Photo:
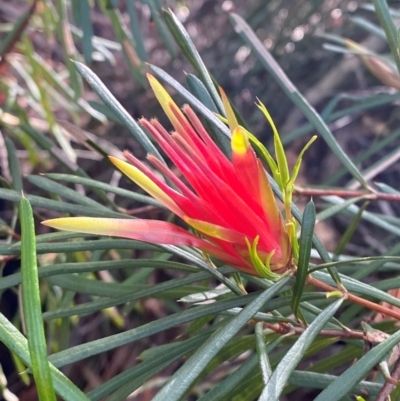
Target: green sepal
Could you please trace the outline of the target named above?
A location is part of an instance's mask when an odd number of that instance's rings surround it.
[[[289,181],[293,186],[298,175],[301,165],[303,156],[305,152],[317,138],[315,134],[307,143],[303,148],[300,153],[297,159],[291,175]]]
[[[281,178],[280,186],[282,191],[283,191],[289,181],[289,169],[285,152],[277,129],[270,114],[264,104],[259,101],[259,103],[256,103],[257,106],[262,112],[268,121],[273,131],[275,155],[277,162],[278,167]]]
[[[256,270],[259,275],[263,278],[269,279],[273,281],[277,281],[283,276],[273,272],[270,267],[270,263],[271,259],[275,252],[275,251],[270,252],[267,257],[265,263],[263,263],[257,252],[257,247],[259,239],[259,236],[257,236],[252,243],[246,238],[246,242],[251,260],[252,264]]]

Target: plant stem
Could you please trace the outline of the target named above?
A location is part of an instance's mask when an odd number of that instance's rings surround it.
[[[352,190],[332,189],[303,188],[295,187],[293,194],[297,196],[308,196],[312,197],[333,196],[331,195],[342,197],[340,198],[363,197],[369,200],[383,200],[393,202],[400,202],[400,194],[396,194],[377,192],[372,192]]]
[[[346,292],[347,293],[342,294],[351,302],[358,304],[376,312],[393,318],[400,321],[400,313],[394,310],[364,299],[350,293]],[[322,289],[329,292],[338,291],[338,289],[332,286],[322,282],[316,279],[310,275],[306,283],[313,285],[318,288]]]

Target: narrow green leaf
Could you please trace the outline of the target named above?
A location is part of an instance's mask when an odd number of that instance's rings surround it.
[[[56,397],[47,356],[47,347],[42,318],[40,293],[37,266],[35,234],[32,210],[28,200],[23,197],[20,203],[21,237],[21,279],[22,283],[21,290],[22,294],[23,316],[26,328],[29,351],[32,364],[32,370],[35,381],[39,399],[42,401],[56,401]]]
[[[102,352],[113,349],[117,347],[140,339],[162,331],[175,326],[192,321],[202,316],[219,313],[223,311],[250,303],[260,295],[260,292],[242,296],[244,295],[202,306],[197,306],[185,311],[179,312],[146,324],[134,329],[133,329],[84,344],[72,347],[66,350],[50,356],[50,361],[57,366],[63,366]],[[289,279],[284,278],[284,284]]]
[[[314,401],[338,401],[356,385],[360,382],[365,375],[376,365],[385,358],[400,341],[400,331],[397,332],[373,348],[349,368],[316,397]]]
[[[141,144],[146,151],[157,156],[161,160],[163,160],[157,149],[152,143],[144,131],[140,127],[129,113],[127,112],[93,71],[83,64],[79,62],[74,62],[77,70],[100,98],[123,123],[136,140]]]
[[[93,208],[93,206],[88,206],[69,203],[61,201],[57,201],[33,195],[27,195],[26,197],[32,205],[32,206],[45,208],[45,209],[58,211],[64,213],[69,213],[93,217],[109,217],[124,218],[126,219],[131,217],[121,213],[115,212],[106,208]],[[0,188],[0,199],[4,199],[16,202],[21,200],[21,196],[17,191]]]
[[[91,21],[89,0],[82,0],[78,2],[73,2],[79,7],[80,15],[80,24],[79,24],[83,31],[82,46],[84,56],[86,64],[91,64],[92,62],[93,45],[92,44],[93,32],[92,19]]]
[[[38,271],[38,277],[48,277],[56,275],[78,273],[84,273],[95,272],[103,270],[107,270],[131,268],[145,268],[150,269],[157,268],[165,270],[169,269],[190,272],[195,272],[199,270],[195,268],[182,263],[169,261],[149,259],[123,259],[121,260],[75,263],[66,263],[54,264],[50,266],[42,266]],[[15,286],[21,283],[21,273],[15,273],[10,275],[0,278],[0,290],[1,290]]]
[[[397,41],[397,31],[386,0],[372,0],[378,18],[381,25],[385,32],[387,41],[390,49],[392,56],[396,63],[398,72],[400,73],[400,56],[399,49]]]
[[[357,104],[347,107],[329,115],[328,117],[324,118],[325,122],[328,123],[336,121],[345,116],[353,115],[369,109],[392,103],[394,101],[400,98],[400,94],[373,94],[372,96],[366,97],[365,95],[360,98],[352,96],[353,97],[343,95],[339,98],[358,102]],[[298,138],[314,131],[314,127],[311,123],[307,123],[300,127],[289,133],[282,138],[282,142],[285,144],[289,143]],[[345,173],[348,171],[345,169]]]
[[[115,391],[107,401],[118,400],[124,399],[145,382],[176,360],[187,354],[200,346],[202,342],[211,335],[214,327],[201,334],[184,341],[175,342],[166,346],[154,347],[146,351],[156,351],[151,353],[151,357],[144,358],[144,352],[141,355],[142,362],[107,381],[88,393],[92,401],[96,401],[110,392]]]
[[[302,162],[302,157],[303,159],[304,154],[312,144],[317,138],[317,136],[313,136],[303,148],[298,156],[290,178],[290,184],[294,185],[300,170]]]
[[[196,77],[195,75],[191,74],[187,74],[185,77],[187,87],[192,94],[206,107],[214,113],[218,113],[218,110],[212,98],[204,85],[201,80]]]
[[[114,239],[101,239],[103,240],[79,241],[73,241],[54,243],[49,243],[37,244],[37,249],[36,247],[37,254],[56,253],[72,252],[101,250],[106,251],[112,249],[139,249],[153,251],[160,251],[160,248],[157,246],[133,240]],[[8,244],[0,244],[0,255],[20,255],[21,251],[20,246],[11,246]]]
[[[143,38],[140,29],[140,25],[138,16],[136,10],[135,1],[126,1],[126,5],[130,20],[130,26],[132,34],[136,44],[136,48],[139,58],[143,61],[147,61],[147,53],[145,49],[144,44]]]
[[[366,297],[372,297],[380,301],[387,302],[400,308],[400,300],[397,298],[389,294],[370,285],[341,274],[341,280],[345,288],[351,292],[354,292],[362,295]],[[332,285],[336,285],[327,274],[323,272],[317,271],[313,273],[313,276],[326,283]]]
[[[163,20],[160,16],[161,8],[160,4],[156,4],[159,2],[152,0],[141,0],[146,4],[147,4],[151,12],[151,15],[157,28],[160,37],[172,58],[176,58],[176,46]]]
[[[228,375],[226,379],[222,381],[217,384],[212,388],[204,395],[199,398],[198,401],[208,401],[223,400],[227,400],[227,396],[233,391],[237,389],[239,383],[241,383],[245,380],[251,375],[253,377],[257,368],[258,359],[256,354],[254,354],[243,363],[242,362],[241,366],[232,373]]]
[[[69,26],[68,15],[66,3],[61,0],[56,0],[55,5],[57,10],[57,14],[58,20],[55,26],[58,37],[60,41],[65,63],[67,67],[69,73],[70,83],[73,90],[74,94],[76,100],[80,98],[82,93],[82,82],[74,67],[74,61],[77,57],[77,54]]]
[[[42,176],[34,175],[29,175],[27,178],[29,182],[42,189],[59,196],[70,200],[76,203],[95,208],[97,209],[111,211],[107,207],[100,203],[91,199],[86,196],[81,194],[76,191]]]
[[[256,346],[258,359],[261,372],[264,384],[265,385],[267,384],[272,374],[272,370],[269,361],[267,351],[265,344],[264,333],[264,322],[258,322],[255,328]]]
[[[350,19],[355,25],[359,26],[380,39],[384,40],[385,41],[387,40],[386,35],[383,29],[365,18],[357,16],[352,16],[354,17],[350,17]]]
[[[326,389],[328,385],[331,385],[337,378],[337,376],[326,374],[322,374],[313,372],[295,371],[290,375],[289,383],[296,385],[302,388]],[[373,383],[365,381],[361,381],[359,384],[353,387],[349,390],[354,394],[363,391],[367,390],[369,395],[376,396],[383,385],[379,383]],[[344,401],[344,397],[343,400],[341,397],[336,400]],[[313,399],[315,401],[318,399]]]
[[[299,306],[309,271],[309,263],[312,245],[312,241],[314,232],[315,220],[316,215],[314,202],[311,200],[307,205],[304,212],[301,227],[301,234],[299,243],[300,247],[299,254],[299,258],[297,268],[295,284],[293,290],[293,294],[291,306],[294,314],[297,316]]]
[[[56,181],[64,181],[66,182],[84,185],[90,188],[95,188],[110,192],[125,198],[133,199],[133,200],[156,206],[160,208],[164,208],[164,206],[153,198],[149,196],[140,194],[121,188],[89,178],[85,177],[78,176],[66,174],[49,173],[44,175]]]
[[[362,197],[355,197],[357,198],[352,198],[345,200],[341,199],[344,201],[335,205],[325,209],[317,214],[316,218],[319,222],[320,221],[326,220],[332,217],[341,212],[345,212],[348,208],[349,206],[354,204],[366,198]]]
[[[144,87],[146,87],[146,82],[143,75],[143,64],[136,52],[136,43],[126,25],[118,6],[117,2],[110,0],[99,0],[98,3],[100,6],[103,13],[110,19],[113,30],[118,42],[121,44],[121,48],[129,70],[133,77]]]
[[[368,185],[360,172],[354,164],[344,152],[332,134],[328,127],[316,111],[300,93],[286,75],[285,73],[272,56],[262,44],[248,24],[237,14],[231,13],[230,17],[235,30],[253,50],[255,54],[281,87],[285,93],[303,113],[325,140],[332,151],[339,159],[351,174],[364,186],[368,188]]]
[[[32,369],[32,364],[29,352],[28,343],[26,339],[4,315],[0,313],[0,341],[4,343],[7,347],[21,359],[26,366]],[[52,365],[50,363],[50,369],[54,387],[58,395],[66,401],[90,401],[90,399],[80,390],[62,373]]]
[[[390,233],[397,235],[395,236],[400,236],[400,228],[395,225],[390,223],[383,218],[378,216],[374,213],[368,211],[364,211],[362,215],[362,219],[369,222],[374,224],[377,226],[382,228]],[[336,205],[346,202],[343,199],[336,196],[323,196],[322,199]],[[348,206],[346,210],[352,215],[356,215],[359,211],[359,207],[353,204]],[[392,221],[396,218],[391,218]]]
[[[57,73],[39,54],[35,53],[34,52],[30,58],[30,62],[32,66],[35,70],[38,75],[48,84],[63,96],[64,96],[68,99],[73,100],[73,106],[75,109],[75,103],[77,103],[81,108],[87,112],[94,118],[98,120],[103,123],[107,122],[105,115],[102,110],[98,111],[93,107],[92,108],[90,102],[88,102],[82,98],[76,100],[73,91],[70,86],[66,83],[61,74]],[[72,102],[67,104],[70,106]]]
[[[339,256],[343,254],[346,246],[349,242],[353,236],[353,235],[359,224],[362,217],[362,214],[366,208],[368,204],[369,203],[365,202],[364,203],[352,220],[350,224],[347,226],[346,230],[341,237],[335,249],[334,254],[335,256]]]
[[[217,107],[220,114],[224,115],[224,108],[221,99],[209,73],[189,35],[182,24],[172,11],[163,10],[163,17],[170,31],[174,37],[182,52],[198,73]]]
[[[318,317],[311,323],[281,360],[275,370],[270,380],[264,389],[259,399],[261,401],[278,401],[281,394],[292,372],[303,357],[305,353],[316,337],[326,324],[334,315],[342,303],[344,299],[339,299],[324,309]]]
[[[7,152],[9,167],[12,179],[12,186],[15,191],[21,192],[23,188],[22,181],[22,176],[20,168],[20,164],[18,159],[16,155],[16,149],[14,143],[8,138],[6,138],[5,141]]]
[[[175,401],[180,399],[189,387],[216,354],[247,322],[250,319],[262,308],[264,304],[282,289],[288,281],[290,277],[285,277],[266,290],[247,306],[234,318],[225,326],[212,335],[186,362],[166,383],[153,399],[153,401],[160,401],[168,398],[169,401]]]

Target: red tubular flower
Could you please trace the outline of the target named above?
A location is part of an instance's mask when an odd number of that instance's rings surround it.
[[[127,151],[123,153],[128,162],[110,157],[115,166],[158,201],[183,220],[197,232],[197,236],[172,223],[139,219],[69,218],[49,220],[43,224],[59,229],[128,238],[159,244],[192,246],[248,274],[265,277],[286,271],[291,265],[292,260],[290,239],[262,164],[255,154],[244,129],[239,126],[233,130],[231,143],[232,149],[232,160],[228,159],[215,144],[190,106],[184,106],[182,112],[154,77],[149,76],[150,83],[159,101],[176,130],[170,135],[157,120],[140,119],[140,123],[145,127],[168,156],[180,173],[176,173],[153,155],[148,155],[147,159],[174,187],[167,184],[149,168]]]

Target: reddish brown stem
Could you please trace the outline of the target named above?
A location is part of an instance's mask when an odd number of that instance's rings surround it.
[[[322,336],[333,337],[337,337],[343,339],[351,338],[352,339],[359,339],[363,340],[364,336],[363,332],[358,331],[354,331],[338,330],[326,329],[328,330],[322,330],[318,333]],[[304,327],[297,327],[289,326],[286,331],[281,325],[277,324],[269,324],[265,323],[266,327],[278,333],[283,335],[291,333],[300,335],[307,329]]]
[[[364,299],[352,294],[347,292],[348,293],[344,293],[344,297],[351,302],[358,304],[376,312],[393,318],[400,321],[400,313],[396,311],[370,301]],[[334,287],[320,281],[309,275],[308,283],[313,285],[318,288],[322,289],[329,292],[338,291],[338,289]]]
[[[352,190],[330,189],[299,188],[297,186],[294,190],[293,194],[299,196],[319,197],[326,196],[336,195],[342,198],[361,197],[370,200],[383,200],[393,202],[400,202],[400,194],[392,194],[377,192],[372,192]]]

